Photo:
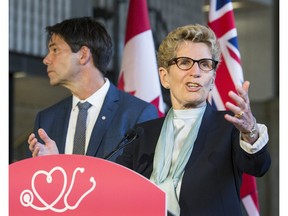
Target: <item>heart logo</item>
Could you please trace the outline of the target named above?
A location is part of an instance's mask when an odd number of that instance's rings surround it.
[[[35,173],[32,179],[31,186],[32,186],[32,190],[35,195],[42,204],[48,209],[48,208],[53,209],[55,205],[56,205],[63,196],[66,188],[67,186],[67,176],[63,168],[59,167],[55,167],[49,172],[41,170]],[[60,189],[59,187],[59,183],[61,180],[59,182],[59,171],[62,175],[62,189],[60,185]],[[55,197],[55,189],[57,192],[57,186],[60,190],[60,192],[56,198],[52,196],[54,195]],[[49,191],[54,193],[45,193],[44,195],[44,191]],[[48,203],[47,200],[52,200],[51,203]],[[41,195],[40,196],[39,191],[41,191]],[[53,176],[55,176],[54,180]],[[45,199],[42,198],[45,197]]]
[[[89,179],[92,185],[86,192],[82,194],[78,200],[73,206],[69,205],[67,199],[73,188],[77,172],[84,173],[84,168],[79,168],[79,167],[74,170],[69,188],[67,186],[67,175],[63,168],[57,166],[52,169],[48,172],[43,170],[37,171],[33,176],[31,182],[32,191],[30,190],[23,190],[20,196],[20,201],[23,206],[27,207],[29,206],[37,210],[41,211],[49,209],[55,212],[63,212],[68,209],[72,210],[77,208],[81,201],[90,193],[94,190],[96,186],[96,182],[93,176]],[[64,196],[63,200],[65,207],[55,207],[59,201]],[[43,206],[39,206],[33,203],[34,199],[34,195]],[[66,188],[68,188],[67,192],[65,194]],[[56,194],[59,190],[58,195]]]

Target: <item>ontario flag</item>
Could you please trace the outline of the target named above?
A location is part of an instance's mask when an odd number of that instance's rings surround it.
[[[118,82],[118,88],[130,93],[135,96],[156,106],[158,110],[159,117],[164,116],[164,104],[161,89],[158,73],[156,58],[156,53],[152,33],[150,26],[148,11],[146,0],[130,0],[128,11],[125,41],[121,69]]]
[[[208,19],[208,26],[215,32],[220,44],[222,57],[221,62],[217,70],[217,77],[215,81],[215,87],[211,93],[211,104],[219,110],[225,110],[225,104],[229,99],[228,92],[231,90],[236,92],[236,86],[242,85],[243,81],[243,70],[242,72],[240,53],[238,47],[237,31],[235,25],[233,7],[230,0],[210,0],[210,7]],[[249,175],[244,173],[242,179],[242,184],[240,192],[240,195],[244,208],[248,216],[260,216],[259,209],[258,198],[256,181],[255,177]]]

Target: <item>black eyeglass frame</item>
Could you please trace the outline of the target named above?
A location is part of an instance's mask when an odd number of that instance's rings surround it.
[[[194,66],[195,62],[197,63],[199,68],[204,71],[206,72],[212,71],[212,70],[216,69],[217,66],[219,62],[213,59],[208,58],[198,59],[200,60],[195,60],[189,57],[176,57],[178,58],[174,58],[168,61],[168,66],[170,66],[174,64],[176,64],[179,69],[182,70],[186,71],[191,69]],[[188,59],[192,61],[194,63],[191,65],[192,66],[186,69],[183,69],[179,67],[178,62],[179,59]],[[211,60],[213,62],[212,69],[206,70],[205,68],[204,70],[201,68],[201,64],[199,63],[206,60]]]

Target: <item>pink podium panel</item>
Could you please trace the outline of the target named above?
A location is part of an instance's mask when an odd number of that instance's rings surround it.
[[[115,163],[105,160],[88,156],[72,155],[55,155],[26,159],[9,165],[9,216],[32,216],[36,215],[46,216],[51,215],[88,216],[92,215],[107,216],[162,216],[166,215],[166,204],[165,193],[148,180],[137,173]]]

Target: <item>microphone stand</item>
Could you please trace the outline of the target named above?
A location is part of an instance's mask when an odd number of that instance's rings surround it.
[[[136,130],[132,130],[132,131],[127,132],[125,136],[119,143],[115,149],[110,153],[103,158],[107,160],[109,159],[116,153],[120,150],[122,149],[135,140],[138,136],[138,134],[134,131]],[[133,135],[133,136],[131,139],[131,135]]]

